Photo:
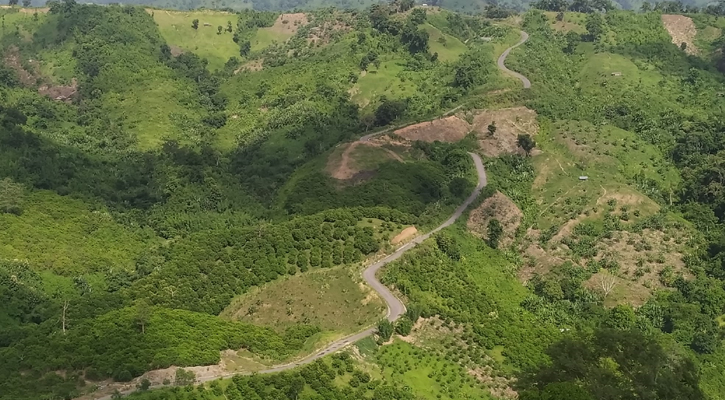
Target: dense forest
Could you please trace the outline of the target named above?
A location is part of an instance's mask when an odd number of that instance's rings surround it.
[[[137,399],[350,399],[519,398],[525,400],[574,399],[722,399],[725,392],[725,149],[723,4],[572,2],[551,0],[494,5],[450,1],[423,8],[405,0],[388,3],[162,2],[152,6],[227,8],[184,13],[133,6],[80,4],[67,0],[38,8],[0,8],[0,399],[73,399],[110,385],[134,382]],[[330,269],[360,274],[360,265],[394,249],[408,226],[423,232],[441,223],[471,192],[477,180],[468,151],[483,154],[489,185],[463,217],[385,268],[380,278],[406,302],[407,313],[394,324],[382,320],[375,335],[309,364],[277,374],[245,374],[294,361],[347,332],[328,332],[305,317],[281,327],[248,323],[228,311],[231,304],[282,282]],[[410,140],[399,127],[451,114],[465,130],[448,142]],[[195,386],[195,374],[179,367],[208,366],[244,359],[236,377]],[[538,133],[514,135],[512,150],[491,156],[486,145],[508,129],[527,125],[522,108],[532,113]],[[519,40],[519,30],[529,33],[529,41],[512,51],[505,64],[532,80],[531,90],[496,70],[496,57]],[[516,228],[487,205],[503,196],[521,213]],[[665,22],[684,17],[698,34],[676,40]],[[173,366],[175,376],[151,383],[144,373]],[[362,135],[384,129],[388,142],[354,142]],[[482,124],[479,118],[488,111],[521,113]],[[474,213],[483,208],[485,227],[475,228]],[[247,316],[268,306],[259,300],[245,311]],[[346,167],[353,170],[345,180],[334,176]],[[317,9],[306,13],[280,14],[288,9]],[[238,360],[223,353],[240,350]]]

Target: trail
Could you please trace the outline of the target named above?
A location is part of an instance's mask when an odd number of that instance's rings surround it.
[[[387,305],[387,319],[392,322],[396,320],[405,313],[406,309],[403,303],[383,284],[376,277],[377,272],[385,265],[400,258],[403,254],[429,238],[433,234],[453,224],[479,195],[481,191],[487,184],[487,176],[481,158],[477,154],[469,153],[474,162],[478,178],[478,184],[471,194],[454,212],[446,221],[431,231],[414,239],[408,243],[400,247],[396,251],[379,261],[367,267],[362,274],[364,280],[377,292]],[[265,370],[255,372],[261,374],[275,373],[291,369],[301,365],[308,364],[331,353],[338,351],[348,345],[373,334],[377,328],[373,327],[358,333],[340,339],[328,345],[324,348],[298,361],[273,367]],[[227,378],[237,375],[251,374],[251,372],[237,372],[212,375],[197,379],[197,384],[222,378]],[[134,384],[118,387],[122,395],[130,394],[136,390]],[[111,394],[99,398],[96,400],[111,400]],[[152,389],[170,386],[156,384],[149,387]]]
[[[531,87],[531,83],[529,79],[523,75],[517,72],[513,71],[509,69],[505,66],[505,61],[510,52],[515,48],[521,45],[527,41],[529,37],[528,33],[521,31],[521,38],[519,42],[512,46],[506,49],[500,56],[497,61],[497,65],[499,69],[510,75],[515,77],[522,81],[524,89],[527,89]]]

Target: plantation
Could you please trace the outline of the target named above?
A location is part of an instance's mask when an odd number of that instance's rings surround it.
[[[11,6],[0,9],[0,400],[118,397],[145,399],[577,399],[723,399],[725,300],[725,187],[723,6],[698,8],[675,3],[624,3],[622,11],[609,2],[535,2],[527,12],[459,0],[437,7],[401,0],[388,3],[346,2],[338,10],[323,2],[154,2],[145,6],[173,6],[185,10],[82,4],[67,0],[39,9]],[[529,38],[505,57],[505,66],[532,81],[530,90],[497,67],[497,58],[525,36]],[[488,183],[478,196],[469,197],[482,180]]]

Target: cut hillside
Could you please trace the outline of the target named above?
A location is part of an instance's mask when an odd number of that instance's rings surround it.
[[[457,142],[464,138],[470,131],[470,127],[467,122],[455,116],[451,116],[433,120],[412,125],[394,131],[395,135],[411,141],[416,141],[433,142],[437,141],[446,142]]]
[[[358,181],[363,180],[372,176],[381,164],[393,160],[404,163],[404,159],[394,151],[389,148],[383,147],[376,142],[354,142],[352,143],[340,146],[332,153],[328,159],[326,170],[333,178],[340,180],[351,180]]]
[[[663,14],[661,17],[665,28],[672,38],[672,43],[681,48],[682,44],[686,46],[684,50],[687,54],[694,55],[699,54],[699,50],[695,45],[694,41],[697,34],[697,30],[691,18],[683,15],[673,15]]]
[[[471,212],[467,223],[468,229],[478,236],[486,240],[488,239],[488,225],[491,220],[496,219],[500,222],[503,227],[504,233],[500,243],[501,247],[505,247],[511,244],[515,238],[516,232],[524,215],[512,200],[500,192],[496,192],[494,195],[488,198],[478,207]]]
[[[518,135],[525,134],[536,136],[539,129],[536,112],[525,107],[515,107],[496,110],[487,110],[479,111],[475,116],[473,120],[473,129],[476,133],[482,153],[489,157],[496,157],[504,154],[523,153],[517,143]],[[496,129],[493,135],[489,133],[488,126],[494,124]]]

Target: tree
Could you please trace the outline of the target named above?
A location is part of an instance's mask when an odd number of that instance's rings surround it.
[[[25,6],[26,8],[31,6],[32,2],[32,0],[23,0],[22,4],[23,4],[24,8]]]
[[[194,29],[198,29],[199,25],[199,21],[198,19],[194,19],[192,22],[192,28]]]
[[[492,121],[492,123],[488,125],[487,129],[489,134],[489,136],[494,136],[495,133],[497,129],[495,122],[496,121]]]
[[[152,309],[148,303],[145,299],[140,299],[136,301],[135,308],[135,321],[138,326],[140,326],[142,334],[145,334],[145,328],[148,323],[152,313]]]
[[[607,270],[602,269],[599,274],[598,280],[598,285],[605,299],[611,292],[616,285],[616,277]]]
[[[533,138],[528,134],[519,134],[517,138],[517,145],[521,147],[526,153],[528,155],[530,155],[530,152],[535,148],[536,144]]]
[[[191,371],[188,371],[182,368],[177,368],[175,375],[175,385],[180,386],[184,386],[193,384],[196,380],[195,372]]]
[[[220,24],[218,27],[218,29],[217,34],[220,35],[222,34],[223,28]]]
[[[380,340],[384,342],[390,339],[393,333],[394,328],[392,323],[386,319],[379,321],[377,329],[377,333],[380,338]]]
[[[8,5],[12,7],[12,6],[16,6],[18,4],[18,0],[9,0],[8,3]]]
[[[407,336],[409,335],[411,331],[413,326],[413,322],[406,316],[406,317],[401,318],[396,322],[395,331],[399,334],[403,336]]]
[[[141,380],[141,381],[137,386],[140,391],[146,391],[150,388],[151,384],[151,382],[147,379],[145,378]]]
[[[427,17],[427,14],[425,9],[421,8],[415,8],[411,13],[409,19],[413,24],[418,25],[422,24],[426,21]]]
[[[494,248],[498,248],[500,240],[503,234],[503,229],[502,225],[498,219],[492,218],[489,222],[487,227],[488,235],[488,243],[490,247]]]
[[[646,1],[642,3],[640,10],[642,12],[650,12],[652,9],[651,3],[650,3],[647,1]]]
[[[583,333],[570,337],[566,337],[549,348],[546,353],[550,356],[551,362],[542,366],[539,371],[531,373],[521,378],[522,383],[536,393],[536,388],[546,388],[551,385],[566,384],[557,388],[552,387],[550,396],[545,397],[521,396],[522,400],[605,399],[641,399],[674,400],[678,399],[701,400],[705,398],[699,387],[698,369],[686,353],[666,351],[655,337],[643,333],[637,330],[598,329],[593,334]],[[591,396],[585,396],[573,386],[578,386]],[[565,397],[558,397],[563,393],[567,393]]]
[[[596,41],[605,33],[605,27],[603,17],[598,13],[587,14],[586,23],[586,27],[588,35],[590,41]]]
[[[249,53],[251,49],[251,42],[248,40],[244,41],[240,44],[240,54],[242,57],[246,57]]]
[[[18,215],[22,215],[22,203],[24,196],[24,187],[22,184],[14,183],[10,178],[6,178],[0,181],[0,213],[5,213]]]
[[[558,12],[556,16],[556,21],[561,22],[563,21],[564,17],[564,13],[562,12]]]
[[[413,8],[414,4],[415,4],[414,0],[398,0],[398,10],[401,12],[405,12],[412,8]]]
[[[228,20],[227,25],[226,31],[231,33],[232,31],[233,33],[233,29],[231,21],[229,21]]]
[[[387,125],[403,115],[403,114],[407,108],[407,103],[402,100],[390,100],[382,96],[381,103],[375,111],[376,123],[379,126]]]

